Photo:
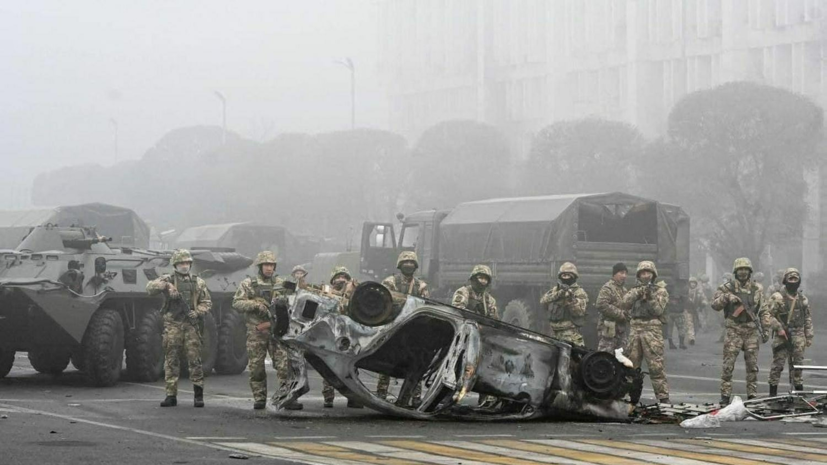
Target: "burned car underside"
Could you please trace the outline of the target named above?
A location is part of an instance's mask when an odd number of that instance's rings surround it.
[[[451,418],[473,420],[493,420],[545,418],[626,421],[632,404],[622,399],[629,393],[635,404],[642,388],[642,373],[622,365],[612,354],[587,350],[532,332],[437,302],[392,293],[378,283],[368,282],[356,287],[345,314],[340,313],[340,298],[315,291],[299,291],[291,305],[275,305],[273,332],[290,354],[291,379],[273,395],[273,404],[277,409],[297,398],[309,390],[305,362],[309,362],[327,381],[348,398],[383,413],[417,419]],[[399,379],[402,385],[397,395],[381,399],[365,385],[380,374]],[[464,398],[472,391],[489,400],[479,405]],[[422,383],[421,403],[410,402],[417,383]]]

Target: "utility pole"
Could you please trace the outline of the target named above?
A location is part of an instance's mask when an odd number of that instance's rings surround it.
[[[356,103],[355,82],[355,66],[351,58],[347,57],[343,60],[339,60],[335,62],[344,66],[350,71],[351,77],[351,129],[355,129],[355,107]]]
[[[216,97],[221,101],[222,105],[222,145],[226,145],[226,131],[227,133],[226,124],[226,99],[224,95],[218,91],[214,91]]]
[[[113,128],[114,134],[114,158],[116,162],[119,158],[119,128],[117,120],[114,118],[110,118],[110,122]]]

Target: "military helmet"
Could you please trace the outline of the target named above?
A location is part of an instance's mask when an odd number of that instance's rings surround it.
[[[800,282],[801,276],[799,270],[791,267],[786,269],[784,274],[782,283],[786,283],[788,278],[794,275],[798,277]]]
[[[415,252],[411,251],[402,251],[398,257],[397,264],[398,269],[402,263],[406,261],[413,261],[418,269],[419,265],[418,258]]]
[[[653,275],[653,280],[658,277],[658,273],[655,264],[651,261],[640,261],[637,268],[636,274],[639,278],[641,272],[646,271],[650,271]]]
[[[750,259],[745,257],[740,257],[742,258],[737,258],[734,262],[732,272],[734,275],[737,270],[741,268],[745,268],[749,269],[750,273],[753,273],[753,267]]]
[[[699,277],[700,282],[706,284],[707,282],[708,284],[710,280],[709,276],[704,273],[702,273]]]
[[[308,273],[306,269],[301,265],[295,265],[291,271],[291,274],[295,274],[297,272],[302,272],[306,274]]]
[[[179,249],[174,251],[170,260],[172,265],[174,266],[180,263],[187,262],[192,262],[193,260],[191,253],[185,249]]]
[[[577,268],[572,262],[566,262],[561,265],[557,274],[558,278],[564,273],[569,273],[574,274],[575,278],[579,278],[579,274]]]
[[[271,251],[263,251],[258,253],[254,263],[255,266],[260,266],[264,264],[270,264],[277,265],[277,259],[275,253]]]
[[[343,266],[337,266],[333,268],[331,273],[329,281],[332,285],[334,280],[337,276],[342,274],[346,275],[349,280],[353,278],[352,277],[347,267]]]
[[[723,278],[726,281],[730,281],[734,278],[733,273],[724,273]]]
[[[474,266],[469,279],[472,279],[478,275],[484,275],[488,277],[490,282],[493,276],[491,268],[489,266],[481,264],[477,264],[479,265]]]
[[[753,278],[756,282],[760,282],[759,283],[763,281],[765,276],[764,273],[759,271],[754,274]]]
[[[698,283],[698,279],[694,276],[691,276],[688,281],[689,283],[693,283],[693,282],[697,284]]]

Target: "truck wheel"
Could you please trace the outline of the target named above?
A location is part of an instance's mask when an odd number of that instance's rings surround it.
[[[217,356],[215,369],[218,374],[229,375],[242,373],[246,368],[248,361],[246,346],[246,326],[243,317],[234,310],[224,310],[222,320],[218,330],[217,347]]]
[[[509,302],[506,306],[503,315],[502,320],[507,323],[532,331],[540,333],[544,333],[545,323],[527,302],[521,299],[516,299]]]
[[[111,309],[99,309],[92,317],[83,338],[83,363],[86,373],[95,385],[103,387],[115,385],[120,377],[124,354],[124,324],[120,314],[116,311]]]
[[[13,366],[15,355],[15,351],[8,349],[4,348],[0,348],[0,378],[4,378],[9,373]]]
[[[158,380],[164,372],[164,356],[162,344],[163,324],[162,318],[159,312],[155,310],[145,311],[139,318],[134,330],[130,331],[126,343],[126,360],[127,372],[130,379],[142,382],[150,382]]]
[[[33,368],[40,373],[55,375],[62,373],[69,364],[70,354],[68,351],[52,347],[39,347],[28,352],[28,358]]]

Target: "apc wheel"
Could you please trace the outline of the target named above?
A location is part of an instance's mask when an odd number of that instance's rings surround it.
[[[162,344],[163,322],[160,313],[154,309],[142,314],[137,321],[135,329],[130,331],[126,343],[126,363],[129,379],[144,382],[156,381],[162,376],[164,368],[164,356]]]
[[[59,348],[47,347],[39,347],[28,352],[28,358],[33,368],[40,373],[55,375],[62,373],[69,364],[70,354],[68,351]]]
[[[92,316],[83,339],[83,362],[86,373],[92,381],[94,385],[103,387],[115,385],[119,379],[124,355],[124,323],[119,313],[111,309],[100,309]]]
[[[520,299],[516,299],[509,302],[506,306],[503,314],[502,321],[535,332],[546,334],[546,322],[542,319],[539,316],[525,300]]]
[[[248,357],[246,347],[246,326],[243,318],[235,310],[229,309],[224,309],[222,320],[218,329],[217,348],[217,355],[215,367],[215,371],[219,374],[226,375],[230,375],[242,373],[246,368],[248,361]]]
[[[15,351],[8,349],[0,348],[0,378],[4,378],[9,373],[13,366],[15,355]]]

